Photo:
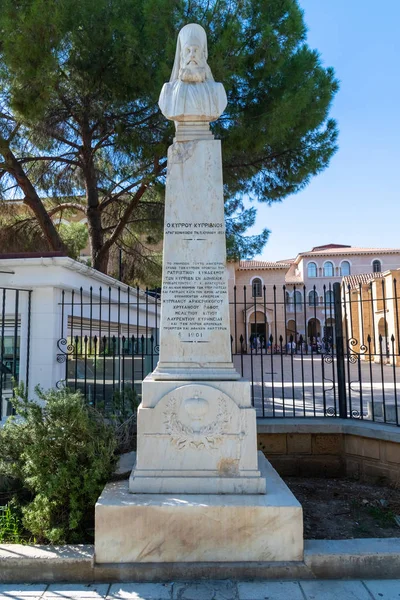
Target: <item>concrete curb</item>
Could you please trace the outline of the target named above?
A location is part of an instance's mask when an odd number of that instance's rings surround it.
[[[304,561],[316,578],[321,579],[360,578],[375,579],[383,579],[398,578],[400,571],[400,538],[366,538],[364,539],[336,540],[310,540],[305,543]]]
[[[257,433],[282,433],[338,434],[353,435],[375,439],[400,443],[400,427],[364,420],[332,418],[313,418],[257,418]]]
[[[365,578],[386,579],[396,578],[400,572],[400,538],[376,539],[331,540],[305,540],[304,562],[284,563],[280,562],[202,563],[155,563],[109,564],[95,565],[94,560],[94,546],[89,545],[56,547],[44,546],[0,545],[0,583],[100,582],[130,582],[141,581],[154,582],[220,579],[242,580],[351,579]]]
[[[93,560],[94,554],[94,546],[90,545],[64,546],[40,546],[13,544],[0,545],[0,583],[33,583],[40,582],[47,583],[64,581],[77,582],[90,582],[94,580]]]

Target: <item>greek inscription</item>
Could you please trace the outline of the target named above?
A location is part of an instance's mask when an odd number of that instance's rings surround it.
[[[163,304],[170,306],[164,324],[165,329],[177,332],[186,339],[207,338],[207,332],[226,331],[227,327],[223,325],[222,309],[226,298],[226,291],[225,266],[223,262],[206,262],[198,261],[193,263],[183,262],[166,263],[164,267],[163,288]],[[186,224],[174,224],[184,227]]]

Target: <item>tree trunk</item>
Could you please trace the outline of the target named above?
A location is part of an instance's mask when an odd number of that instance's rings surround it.
[[[8,146],[2,139],[0,149],[5,161],[7,170],[15,179],[19,187],[25,195],[24,202],[33,212],[48,243],[51,250],[64,252],[67,254],[66,248],[53,222],[36,191],[25,172],[13,153]]]
[[[104,258],[100,255],[103,244],[104,235],[103,234],[101,220],[101,215],[98,204],[98,194],[97,190],[90,189],[86,188],[86,194],[88,206],[87,211],[88,231],[90,240],[91,252],[92,266],[96,269],[104,273],[107,273],[108,261],[108,257]],[[97,196],[97,206],[95,199]]]
[[[92,267],[106,274],[108,269],[108,260],[109,256],[108,252],[105,254],[101,252],[103,247],[104,237],[99,200],[99,195],[97,185],[97,178],[94,164],[90,137],[86,129],[83,133],[84,146],[81,152],[83,165],[83,172],[85,181],[85,185],[87,205],[87,216],[89,239],[90,239]]]

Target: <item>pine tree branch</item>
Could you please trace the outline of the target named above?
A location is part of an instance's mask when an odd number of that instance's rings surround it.
[[[101,252],[107,253],[111,247],[117,240],[122,233],[125,227],[128,222],[133,211],[137,206],[141,198],[145,192],[148,187],[150,183],[149,179],[145,179],[142,183],[129,204],[114,231],[110,237],[105,243],[102,248]],[[158,164],[153,175],[152,179],[156,178],[164,168],[166,165],[167,161]]]
[[[19,162],[22,164],[30,162],[48,161],[51,162],[51,161],[56,162],[60,162],[76,166],[80,166],[80,165],[79,161],[75,161],[71,159],[67,159],[62,157],[54,156],[39,156],[35,157],[28,157],[19,159]]]
[[[65,138],[52,130],[49,130],[48,133],[49,137],[52,137],[61,143],[79,150],[82,149],[80,145]]]
[[[252,161],[239,162],[233,162],[224,164],[225,168],[240,168],[255,167],[259,167],[264,163],[279,158],[288,154],[296,151],[295,149],[291,148],[281,152],[260,157]]]
[[[25,195],[23,202],[32,210],[49,245],[52,250],[60,250],[66,253],[66,248],[48,213],[24,169],[11,150],[6,139],[0,137],[0,151],[6,163],[8,173],[13,176],[21,190]]]
[[[11,132],[7,140],[9,144],[12,142],[21,126],[21,125],[22,124],[17,122],[15,126]]]
[[[70,209],[78,211],[83,213],[86,214],[86,207],[83,205],[76,203],[71,202],[67,202],[59,205],[49,210],[48,211],[49,216],[53,216],[55,214],[64,210]]]
[[[106,200],[102,201],[100,205],[100,210],[102,211],[106,208],[111,204],[112,204],[116,201],[122,196],[129,193],[133,188],[139,185],[139,181],[136,181],[130,185],[119,192],[111,196]]]

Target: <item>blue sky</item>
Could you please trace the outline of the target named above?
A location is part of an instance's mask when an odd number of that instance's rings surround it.
[[[400,169],[400,0],[383,0],[379,3],[371,0],[300,0],[308,30],[308,44],[319,51],[324,66],[333,66],[341,87],[332,106],[331,116],[337,119],[339,128],[339,149],[326,170],[312,180],[305,190],[269,207],[257,202],[258,212],[256,224],[249,232],[256,233],[265,227],[271,230],[270,238],[260,258],[264,260],[277,260],[291,257],[314,246],[330,243],[339,243],[365,247],[400,247],[400,188],[398,180]]]

